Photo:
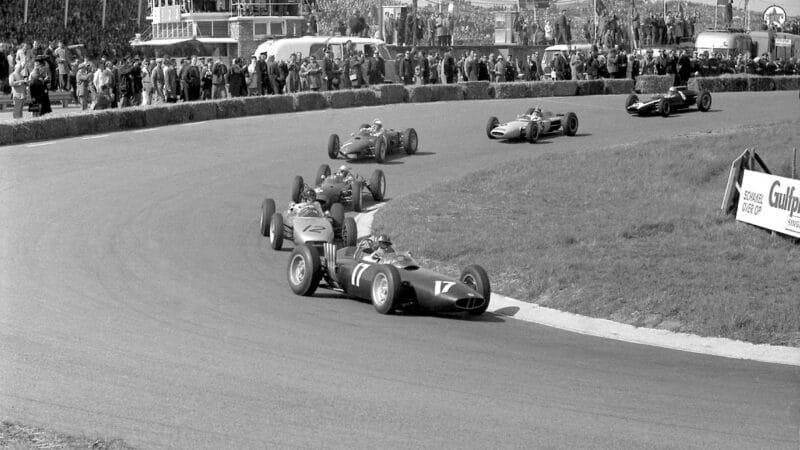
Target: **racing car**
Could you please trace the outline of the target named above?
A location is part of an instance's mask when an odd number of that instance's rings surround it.
[[[316,174],[313,188],[307,185],[302,176],[295,176],[292,187],[292,201],[298,202],[303,192],[308,189],[314,189],[316,196],[316,200],[325,210],[338,203],[352,206],[354,211],[361,212],[363,208],[363,196],[368,190],[374,201],[379,202],[385,198],[386,184],[384,172],[379,169],[375,169],[368,180],[354,172],[346,165],[341,166],[338,171],[332,175],[330,166],[322,163]]]
[[[654,113],[658,113],[665,117],[669,116],[673,112],[683,109],[687,109],[694,105],[702,112],[706,112],[710,109],[712,100],[710,92],[706,90],[698,92],[684,87],[670,87],[666,94],[659,94],[652,96],[649,100],[641,101],[636,94],[631,94],[626,98],[625,105],[626,110],[629,114],[648,115]]]
[[[574,136],[578,129],[578,119],[576,113],[570,112],[561,115],[550,111],[543,111],[539,108],[529,108],[524,114],[518,115],[515,120],[500,124],[498,117],[490,117],[486,126],[486,134],[489,139],[524,139],[531,143],[535,143],[541,135],[562,131],[564,135]]]
[[[323,211],[318,202],[305,200],[290,203],[285,213],[276,212],[275,200],[268,198],[262,202],[260,225],[261,236],[269,237],[271,247],[275,250],[282,250],[284,240],[290,240],[297,245],[302,244],[318,246],[324,243],[331,243],[338,238],[346,245],[355,245],[357,238],[357,226],[355,220],[351,217],[345,218],[344,207],[339,203],[333,204],[328,211]]]
[[[409,253],[399,253],[389,254],[382,258],[375,258],[362,248],[363,239],[357,247],[350,246],[339,249],[333,244],[324,244],[322,256],[317,248],[306,245],[299,245],[292,251],[288,266],[288,281],[291,289],[297,295],[310,296],[320,287],[344,293],[357,299],[370,300],[378,313],[387,314],[397,310],[425,310],[431,312],[461,312],[473,315],[483,314],[488,309],[491,293],[488,275],[480,265],[470,265],[465,267],[458,278],[449,277],[419,266]]]
[[[380,119],[375,119],[372,124],[362,124],[358,131],[351,133],[351,137],[342,144],[337,134],[330,135],[328,143],[328,155],[332,160],[341,157],[351,160],[367,157],[374,157],[377,163],[384,163],[388,154],[396,151],[403,150],[409,155],[416,153],[418,148],[418,137],[414,128],[408,128],[403,131],[383,128]]]

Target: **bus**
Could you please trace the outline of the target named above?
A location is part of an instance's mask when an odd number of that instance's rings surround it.
[[[775,32],[771,34],[774,41],[772,47],[770,44],[770,32],[764,30],[762,31],[752,31],[750,35],[752,39],[752,51],[751,55],[754,57],[768,53],[773,60],[780,59],[800,58],[800,35],[782,32]]]
[[[733,58],[740,54],[745,53],[752,52],[752,39],[750,35],[742,30],[715,29],[700,32],[695,41],[695,50],[700,54],[707,52],[712,58],[715,54],[719,54],[724,58]]]

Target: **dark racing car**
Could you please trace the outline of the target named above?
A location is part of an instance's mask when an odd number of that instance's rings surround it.
[[[540,136],[561,131],[568,136],[574,136],[578,129],[578,119],[576,114],[572,112],[560,114],[549,111],[543,111],[538,107],[528,109],[525,114],[519,115],[515,119],[502,124],[497,117],[490,117],[486,126],[486,134],[489,139],[505,139],[509,140],[524,139],[531,143],[536,143]]]
[[[695,105],[700,111],[705,112],[709,111],[712,101],[710,91],[704,90],[699,92],[692,90],[685,87],[670,87],[666,94],[659,94],[652,96],[649,100],[640,101],[639,97],[635,94],[629,95],[625,102],[626,111],[630,114],[647,115],[658,113],[664,117],[668,117],[673,112],[681,110],[685,110]]]
[[[375,119],[372,124],[362,124],[358,131],[351,134],[351,138],[341,144],[338,134],[333,134],[329,137],[328,148],[328,155],[332,160],[341,157],[351,160],[367,157],[374,157],[377,163],[384,163],[388,154],[401,150],[410,155],[416,153],[418,148],[418,137],[416,132],[412,127],[402,131],[383,128],[380,119]]]
[[[397,310],[410,310],[421,309],[431,312],[461,312],[473,315],[483,314],[488,307],[491,295],[488,276],[483,268],[477,265],[466,266],[458,278],[449,277],[421,267],[408,253],[391,253],[375,258],[362,242],[356,247],[347,247],[339,249],[333,244],[324,244],[322,256],[315,247],[300,244],[292,252],[288,266],[288,283],[296,295],[310,296],[320,287],[344,293],[357,299],[370,300],[380,314],[387,314]]]
[[[323,208],[328,209],[333,203],[340,203],[346,206],[351,206],[354,211],[361,212],[363,208],[363,195],[369,192],[374,201],[379,202],[385,198],[386,188],[385,176],[382,170],[375,169],[368,180],[352,171],[347,165],[342,165],[335,174],[331,174],[330,165],[324,164],[318,168],[313,187],[308,186],[301,176],[295,176],[292,188],[292,201],[298,202],[303,192],[307,189],[313,189],[316,194],[316,200]]]

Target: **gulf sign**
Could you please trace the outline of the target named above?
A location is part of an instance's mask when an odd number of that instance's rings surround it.
[[[800,180],[782,177],[744,169],[736,218],[737,220],[795,237],[800,238]]]

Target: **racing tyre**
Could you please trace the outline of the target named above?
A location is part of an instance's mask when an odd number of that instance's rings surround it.
[[[662,98],[659,102],[659,107],[660,113],[663,117],[667,117],[670,115],[671,111],[671,103],[666,98]]]
[[[540,134],[540,129],[537,122],[531,122],[526,130],[525,137],[528,142],[532,144],[537,142]]]
[[[375,150],[374,150],[376,162],[381,164],[386,161],[387,149],[388,145],[385,136],[380,136],[377,140],[375,144]]]
[[[299,202],[304,185],[304,181],[302,177],[298,175],[294,177],[291,193],[291,200],[294,202]]]
[[[578,130],[579,123],[577,115],[573,112],[567,112],[564,119],[564,124],[562,125],[563,129],[565,135],[570,136],[575,136]]]
[[[331,175],[331,170],[329,164],[322,164],[319,168],[316,175],[315,180],[315,187],[319,187],[326,178]]]
[[[267,237],[269,236],[271,220],[276,208],[274,200],[270,198],[263,200],[261,210],[260,229],[261,235]]]
[[[357,242],[358,234],[357,229],[357,225],[354,218],[349,217],[345,219],[343,226],[341,230],[341,238],[344,246],[355,246]]]
[[[498,126],[499,126],[499,119],[496,117],[490,117],[490,118],[487,123],[486,128],[486,133],[488,138],[490,139],[494,139],[496,138],[491,135],[491,131]]]
[[[418,138],[417,133],[414,128],[407,128],[402,134],[402,140],[405,152],[409,155],[416,154],[418,147]]]
[[[328,155],[330,159],[337,159],[339,154],[340,146],[340,140],[338,134],[331,134],[329,138],[328,145]]]
[[[332,219],[334,223],[334,227],[337,228],[342,226],[345,220],[345,213],[344,208],[342,204],[337,202],[331,205],[330,210],[330,214]]]
[[[627,98],[625,102],[625,107],[626,111],[630,114],[635,114],[636,112],[629,109],[630,107],[631,106],[639,101],[638,96],[634,94],[630,94]]]
[[[270,243],[272,248],[275,250],[281,250],[284,238],[284,227],[283,216],[279,213],[274,213],[271,220],[269,232]]]
[[[703,112],[709,111],[711,106],[712,100],[710,92],[706,90],[700,92],[696,102],[698,109]]]
[[[385,176],[383,171],[379,169],[372,172],[369,183],[369,188],[373,198],[377,202],[382,201],[385,197],[386,185]]]
[[[298,295],[305,296],[309,296],[313,294],[318,286],[322,274],[320,257],[316,249],[307,245],[303,244],[298,246],[292,251],[288,267],[288,282],[293,292]]]
[[[352,189],[352,196],[351,203],[352,201],[353,210],[357,212],[362,212],[362,185],[360,181],[357,180],[353,182]]]
[[[484,298],[485,302],[481,307],[468,311],[469,314],[474,315],[482,315],[488,308],[491,295],[491,289],[488,275],[484,269],[478,265],[471,265],[464,268],[460,276],[460,281],[479,293]]]
[[[393,266],[380,264],[375,266],[377,271],[372,280],[370,292],[373,305],[378,313],[383,314],[388,314],[394,309],[394,303],[398,298],[401,285],[401,279],[397,268]]]

